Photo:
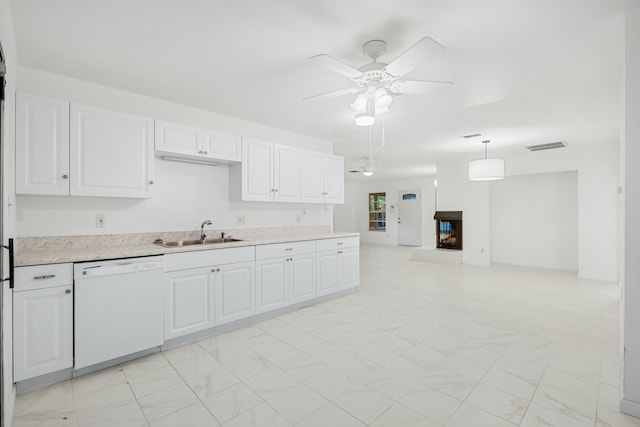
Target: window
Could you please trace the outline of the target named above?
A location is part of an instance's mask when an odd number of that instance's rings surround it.
[[[374,231],[386,231],[386,193],[369,193],[369,230]]]

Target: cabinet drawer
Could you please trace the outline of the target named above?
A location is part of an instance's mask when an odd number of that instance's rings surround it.
[[[299,242],[295,242],[278,244],[261,245],[256,247],[256,259],[265,259],[285,256],[309,253],[314,253],[316,250],[316,241],[303,241]]]
[[[229,248],[167,254],[164,256],[165,262],[165,271],[174,271],[195,268],[242,262],[255,260],[255,246],[247,246],[245,247]]]
[[[14,292],[48,288],[64,285],[71,285],[73,282],[73,263],[60,264],[42,265],[15,268],[15,285]]]
[[[338,238],[317,240],[317,251],[321,251],[352,247],[359,247],[359,237],[355,236],[353,237]]]

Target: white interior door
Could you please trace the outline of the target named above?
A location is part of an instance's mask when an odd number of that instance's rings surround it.
[[[420,191],[404,191],[398,193],[398,244],[410,246],[422,246],[422,236],[421,221],[422,211],[421,206],[422,204]]]

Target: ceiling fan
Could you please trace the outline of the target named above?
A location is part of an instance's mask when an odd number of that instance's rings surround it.
[[[364,54],[371,58],[372,62],[364,65],[357,69],[343,63],[327,54],[316,55],[309,58],[313,62],[348,77],[354,82],[355,86],[331,92],[304,98],[305,99],[319,99],[330,98],[350,94],[358,94],[352,103],[351,108],[357,113],[356,124],[362,126],[371,126],[375,121],[375,117],[389,112],[389,107],[393,100],[393,95],[408,94],[424,95],[439,94],[444,92],[452,86],[453,82],[412,80],[408,80],[401,78],[423,62],[430,60],[444,51],[445,47],[428,37],[424,37],[390,63],[378,62],[378,58],[386,52],[387,46],[386,42],[381,40],[372,40],[365,43],[362,48]]]

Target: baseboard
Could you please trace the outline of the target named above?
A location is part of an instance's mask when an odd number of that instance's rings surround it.
[[[620,412],[629,415],[640,418],[640,402],[631,401],[623,398],[620,402]]]

